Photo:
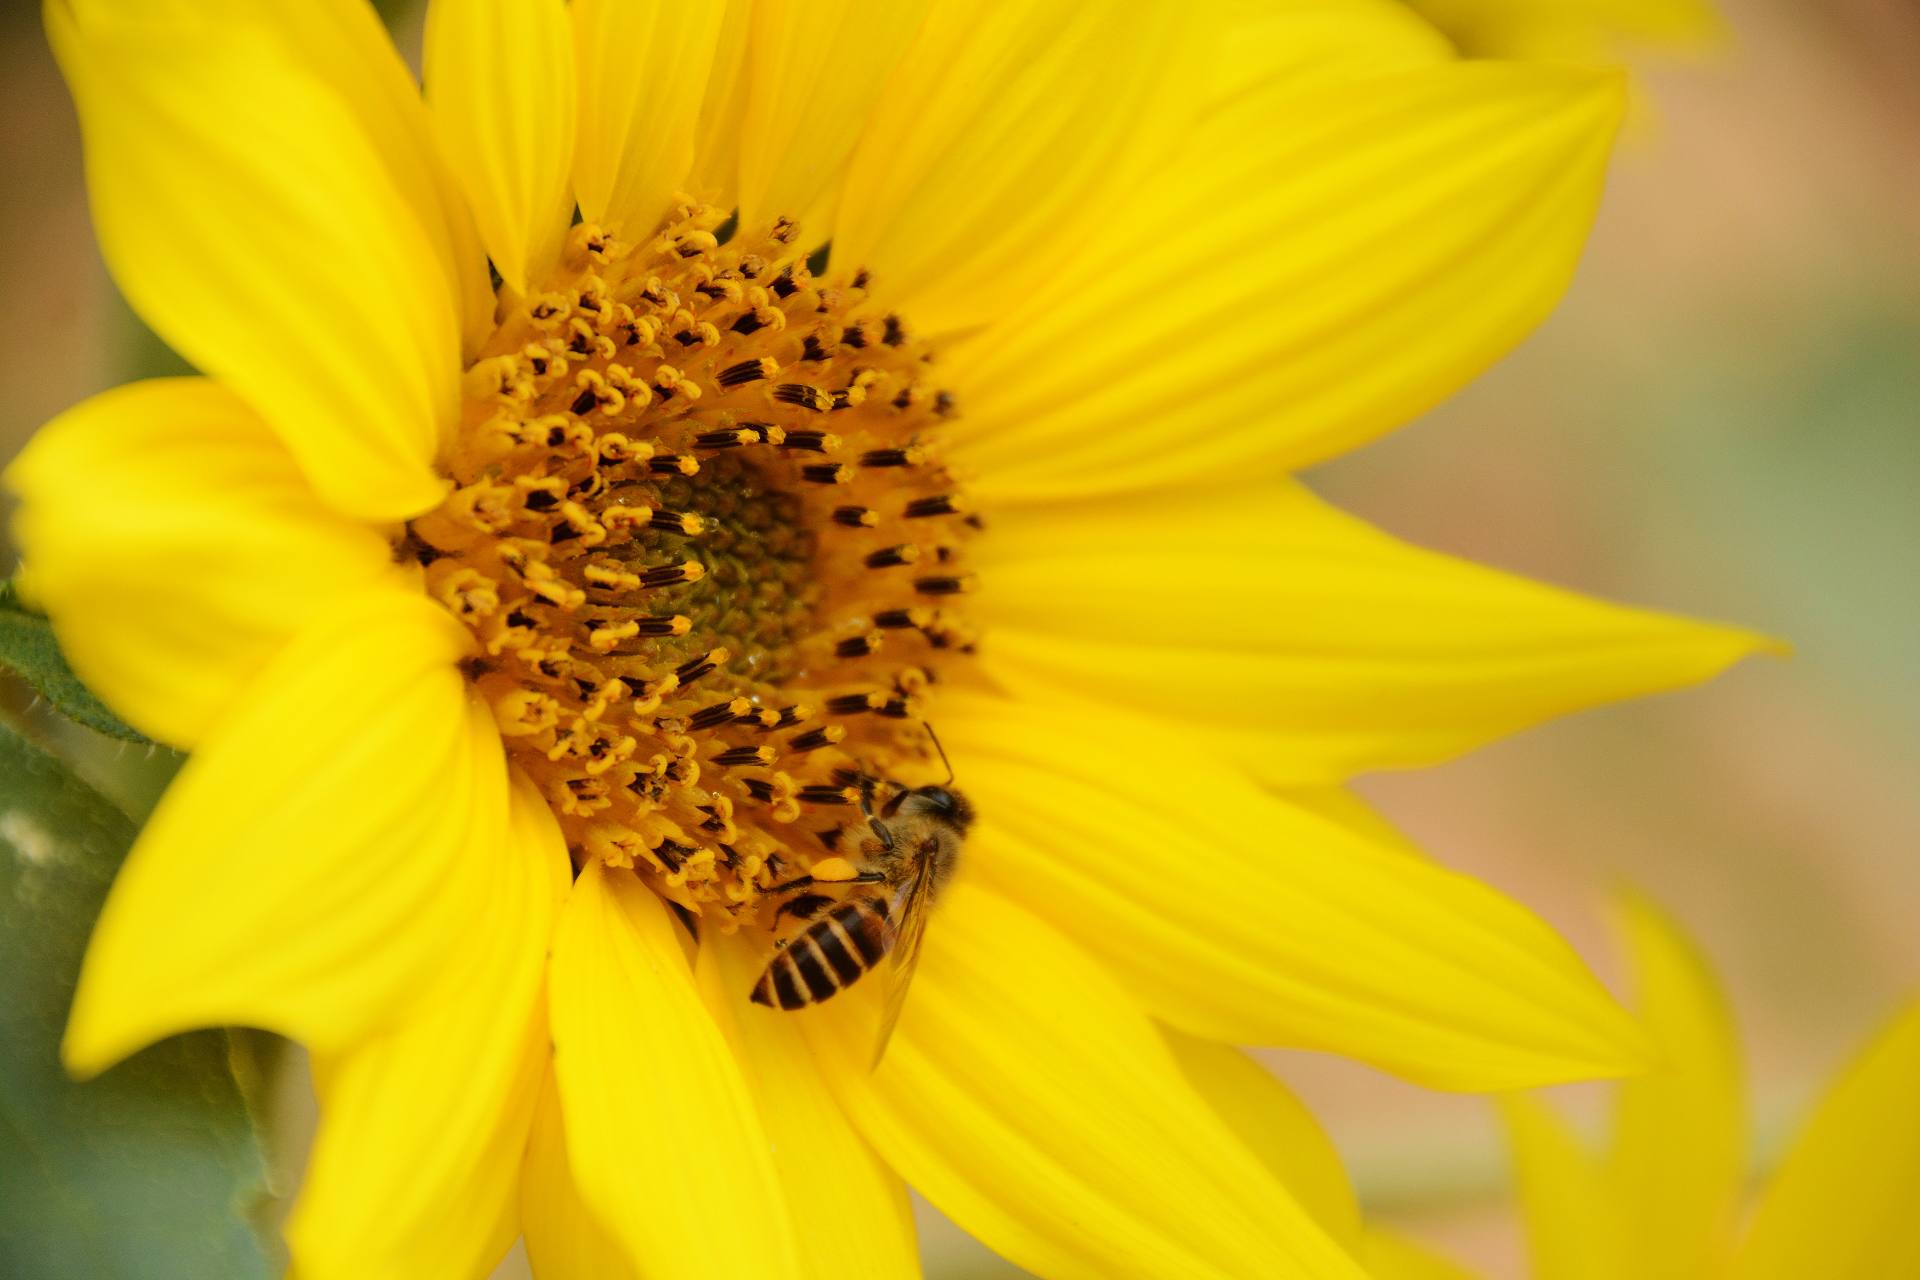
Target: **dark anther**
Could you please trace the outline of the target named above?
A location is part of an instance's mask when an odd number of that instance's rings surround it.
[[[790,753],[806,753],[831,744],[832,737],[825,728],[816,728],[795,736],[786,743],[786,750]]]
[[[672,533],[689,534],[690,522],[698,518],[681,513],[661,510],[657,510],[649,517],[649,527]]]
[[[856,797],[854,788],[849,787],[820,784],[810,784],[801,788],[797,798],[804,803],[826,805],[850,805]]]
[[[871,552],[865,557],[864,564],[871,569],[880,569],[901,566],[914,562],[918,557],[918,548],[910,544],[900,544]]]
[[[731,720],[736,716],[732,700],[707,707],[695,713],[687,722],[688,729],[692,731],[701,731],[712,728]]]
[[[877,523],[877,515],[868,508],[856,506],[842,506],[835,509],[833,517],[836,523],[849,528],[858,528],[871,527]]]
[[[905,516],[909,518],[923,518],[957,514],[953,495],[941,495],[916,499],[910,502],[905,509]]]
[[[803,349],[801,358],[802,362],[821,362],[830,358],[830,354],[824,345],[816,335],[808,334],[803,341]]]
[[[718,384],[723,387],[738,387],[770,376],[769,362],[764,359],[752,359],[741,361],[725,369],[717,377]]]
[[[873,614],[872,619],[875,626],[882,629],[904,629],[913,628],[919,625],[913,615],[915,611],[907,609],[892,609]]]
[[[805,480],[814,483],[830,484],[847,483],[851,478],[851,471],[844,464],[833,463],[831,464],[811,464],[803,467],[802,475]]]
[[[528,510],[537,511],[546,511],[557,505],[559,500],[557,496],[551,492],[543,489],[529,491],[524,500],[524,505]]]
[[[689,685],[715,669],[716,664],[712,659],[712,652],[706,655],[689,661],[676,668],[675,673],[682,687]]]
[[[910,466],[912,461],[907,451],[899,448],[869,450],[862,454],[859,461],[861,466],[867,468],[893,468]]]
[[[746,789],[752,798],[763,803],[768,803],[772,801],[774,794],[774,786],[769,780],[758,778],[747,778],[742,780]]]
[[[836,644],[835,651],[837,656],[844,659],[854,659],[869,656],[875,651],[877,644],[875,637],[864,634],[842,640]]]
[[[772,749],[764,746],[744,746],[727,749],[716,757],[716,762],[723,767],[752,766],[765,766],[771,764],[773,755]]]
[[[835,716],[846,716],[863,713],[874,709],[867,694],[863,694],[836,695],[828,699],[825,705],[828,713]]]
[[[823,413],[832,407],[832,397],[826,392],[810,385],[795,383],[786,383],[775,386],[773,393],[774,398],[781,402]]]
[[[824,452],[828,433],[815,430],[801,430],[787,433],[780,447],[787,449],[816,452]]]
[[[740,316],[731,327],[733,332],[744,336],[752,334],[765,326],[765,322],[760,317],[757,311],[748,311]]]
[[[966,580],[958,577],[942,576],[916,579],[914,585],[917,592],[937,596],[963,593],[967,588]]]
[[[641,576],[642,587],[651,589],[674,585],[687,580],[690,575],[685,563],[648,569]]]

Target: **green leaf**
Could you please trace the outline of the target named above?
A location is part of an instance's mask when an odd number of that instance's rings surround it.
[[[120,720],[71,672],[46,618],[25,608],[10,581],[0,584],[0,666],[20,676],[56,710],[68,718],[104,735],[143,744],[150,740]]]
[[[58,1062],[58,1047],[85,945],[110,882],[136,833],[132,823],[56,761],[0,723],[0,1274],[15,1280],[60,1277],[221,1280],[267,1277],[270,1265],[245,1216],[265,1195],[266,1173],[261,1150],[231,1071],[225,1034],[200,1031],[155,1045],[84,1085],[69,1081]]]

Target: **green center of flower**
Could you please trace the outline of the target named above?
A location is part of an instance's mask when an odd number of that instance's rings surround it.
[[[759,911],[761,891],[831,855],[857,812],[860,778],[929,771],[922,691],[972,642],[955,606],[968,588],[963,545],[977,526],[936,452],[952,399],[929,382],[929,354],[900,319],[869,304],[861,275],[841,284],[814,279],[798,251],[792,223],[721,244],[716,211],[691,207],[648,244],[628,246],[589,226],[577,227],[549,290],[507,303],[487,350],[468,371],[463,426],[442,463],[456,486],[441,507],[409,523],[406,543],[423,564],[427,590],[473,630],[479,648],[468,672],[494,708],[512,759],[546,793],[579,862],[592,858],[643,873],[665,898],[728,926]]]

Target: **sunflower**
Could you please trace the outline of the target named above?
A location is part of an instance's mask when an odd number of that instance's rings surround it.
[[[135,725],[192,753],[119,876],[92,940],[64,1049],[79,1074],[191,1025],[261,1025],[309,1047],[321,1125],[287,1240],[302,1277],[477,1275],[521,1232],[542,1276],[912,1275],[908,1183],[1004,1256],[1045,1276],[1355,1275],[1353,1264],[1218,1113],[1240,1042],[1347,1054],[1439,1088],[1513,1088],[1633,1070],[1645,1052],[1634,1027],[1547,927],[1497,893],[1389,846],[1338,784],[1361,770],[1427,764],[1564,710],[1706,678],[1756,645],[1750,635],[1589,601],[1408,547],[1326,507],[1286,474],[1404,423],[1498,358],[1547,311],[1574,269],[1623,102],[1615,75],[1458,61],[1401,7],[1375,4],[1031,5],[434,0],[425,37],[424,100],[371,10],[355,0],[51,0],[48,30],[80,110],[99,242],[127,298],[203,375],[108,391],[52,422],[11,468],[25,588],[49,613],[76,669]],[[884,1062],[870,1070],[881,989],[841,946],[807,950],[808,1011],[763,1010],[748,998],[794,915],[833,916],[874,850],[865,808],[946,779],[935,732],[977,817]]]
[[[1662,1069],[1618,1087],[1605,1153],[1591,1153],[1547,1105],[1524,1095],[1504,1102],[1536,1280],[1607,1280],[1624,1275],[1659,1280],[1801,1280],[1883,1280],[1920,1274],[1920,1229],[1912,1215],[1920,1168],[1920,1001],[1898,1014],[1829,1087],[1758,1192],[1748,1214],[1740,1213],[1748,1166],[1743,1081],[1736,1035],[1724,994],[1696,951],[1663,915],[1636,900],[1621,913],[1642,1020],[1661,1053]]]

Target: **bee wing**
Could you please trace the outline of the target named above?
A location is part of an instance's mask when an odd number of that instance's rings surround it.
[[[896,923],[884,1009],[878,1027],[872,1067],[879,1066],[901,1012],[915,970],[933,895],[933,860],[927,858],[922,860],[891,916]]]

